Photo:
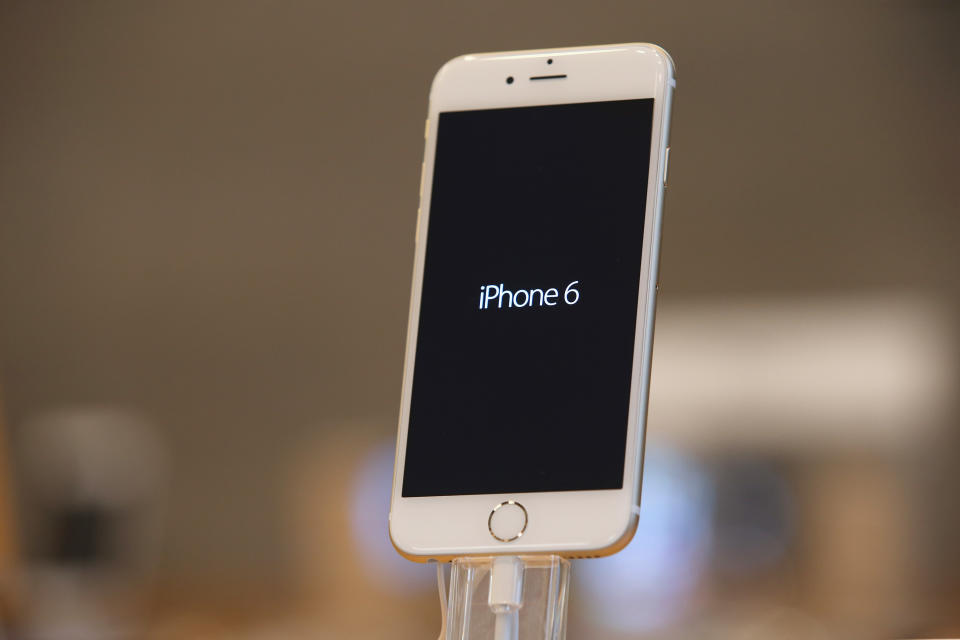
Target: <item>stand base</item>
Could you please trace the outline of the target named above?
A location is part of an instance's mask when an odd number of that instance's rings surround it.
[[[522,568],[522,575],[517,585],[520,592],[519,607],[507,614],[495,611],[499,584],[491,588],[491,572],[496,558],[501,565],[504,557],[459,557],[452,562],[444,640],[564,640],[566,629],[567,599],[569,590],[570,562],[558,556],[521,556],[516,559]]]

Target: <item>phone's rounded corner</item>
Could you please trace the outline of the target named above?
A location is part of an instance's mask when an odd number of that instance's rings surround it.
[[[397,533],[391,512],[388,527],[388,536],[393,547],[399,555],[408,560],[420,563],[426,563],[434,557],[416,553],[414,549],[403,541]]]
[[[669,52],[661,46],[650,43],[632,43],[631,46],[633,51],[637,53],[648,54],[653,54],[657,59],[665,74],[668,83],[673,87],[676,82],[676,65],[673,58]]]
[[[463,54],[447,60],[437,71],[434,75],[430,85],[429,96],[430,103],[434,101],[436,97],[436,93],[438,88],[442,82],[444,77],[450,73],[452,69],[468,62],[476,57],[476,54]]]
[[[606,539],[605,544],[598,549],[589,557],[604,557],[613,555],[624,549],[632,540],[638,528],[639,518],[636,512],[631,511],[623,524],[617,526],[616,530]]]

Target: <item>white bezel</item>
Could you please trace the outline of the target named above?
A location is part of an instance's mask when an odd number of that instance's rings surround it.
[[[570,556],[604,555],[622,548],[631,538],[636,525],[636,506],[639,500],[657,276],[666,147],[675,70],[669,56],[660,48],[646,43],[468,55],[449,60],[436,75],[431,88],[416,237],[416,248],[406,346],[398,440],[390,515],[390,537],[402,555],[420,561],[472,554],[558,553]],[[447,111],[570,103],[654,97],[653,121],[637,323],[623,489],[615,490],[403,498],[401,492],[430,203],[438,114]],[[522,537],[507,543],[497,541],[488,530],[487,521],[492,508],[510,499],[522,502],[530,517]],[[530,76],[567,74],[563,80],[529,81]],[[516,79],[511,85],[506,82],[508,75]]]

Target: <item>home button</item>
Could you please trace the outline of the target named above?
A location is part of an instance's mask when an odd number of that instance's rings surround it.
[[[512,500],[508,500],[497,505],[491,512],[488,518],[488,529],[494,538],[502,542],[510,542],[522,536],[528,524],[528,513],[522,504]]]

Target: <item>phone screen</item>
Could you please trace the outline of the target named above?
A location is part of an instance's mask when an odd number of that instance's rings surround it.
[[[638,305],[653,109],[653,98],[556,105],[444,112],[439,117],[402,491],[403,497],[615,489],[622,488]]]

